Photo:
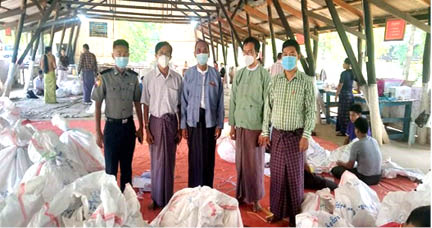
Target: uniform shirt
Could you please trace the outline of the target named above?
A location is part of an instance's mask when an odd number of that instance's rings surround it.
[[[157,66],[155,69],[151,71],[144,77],[143,84],[143,91],[141,99],[141,103],[149,106],[149,110],[150,114],[154,116],[159,118],[165,114],[175,114],[181,110],[179,109],[180,103],[180,99],[182,83],[182,77],[176,72],[170,68],[167,76],[165,77],[160,71]]]
[[[254,69],[243,68],[237,72],[233,82],[230,100],[229,117],[229,125],[243,128],[251,130],[261,130],[262,126],[265,96],[266,96],[270,79],[269,73],[260,64]]]
[[[198,67],[196,67],[196,69],[200,74],[203,79],[204,77],[204,80],[201,80],[201,85],[202,83],[201,89],[201,100],[200,107],[204,109],[206,108],[205,101],[205,83],[203,83],[205,81],[206,75],[208,71],[208,65],[205,71],[203,71]]]
[[[285,71],[284,70],[283,68],[280,60],[279,60],[271,66],[270,71],[270,76],[273,77]]]
[[[369,136],[366,136],[353,144],[351,148],[350,156],[349,161],[357,161],[357,171],[361,174],[365,176],[372,176],[381,174],[381,162],[382,158],[380,150],[377,141],[373,138]]]
[[[352,92],[353,87],[354,75],[351,69],[350,69],[342,72],[340,78],[339,83],[343,83],[343,85],[341,91],[346,92]]]
[[[284,73],[279,74],[272,78],[269,88],[268,95],[266,99],[264,113],[264,119],[262,127],[262,135],[269,136],[269,130],[270,122],[277,129],[287,131],[293,131],[300,128],[303,128],[303,137],[310,138],[312,130],[314,129],[315,123],[315,97],[313,79],[304,73],[297,70],[296,74],[289,82]]]
[[[120,74],[114,67],[101,72],[98,76],[97,82],[94,88],[93,88],[91,96],[94,101],[101,102],[104,100],[106,105],[105,112],[106,117],[116,119],[124,119],[133,115],[133,102],[140,102],[141,91],[138,79],[138,74],[135,72],[129,69]]]
[[[78,69],[78,73],[80,73],[82,71],[92,71],[97,72],[97,62],[96,58],[94,54],[87,51],[81,54]]]
[[[200,73],[198,67],[194,66],[186,71],[184,79],[181,100],[181,128],[185,129],[187,125],[191,127],[196,127],[200,116],[201,98],[205,98],[204,102],[206,107],[205,112],[206,128],[217,126],[222,129],[224,122],[224,97],[222,80],[215,68],[208,66],[205,77]]]

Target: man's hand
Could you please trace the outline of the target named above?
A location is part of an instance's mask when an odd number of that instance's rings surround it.
[[[101,130],[97,131],[96,140],[97,145],[101,148],[103,148],[103,135],[101,131],[99,131]]]
[[[140,128],[136,131],[136,136],[138,139],[138,140],[140,143],[141,145],[143,142],[143,130],[144,129]]]
[[[258,145],[264,147],[265,147],[270,144],[270,138],[268,136],[264,136],[260,135],[258,139]]]
[[[178,129],[176,139],[176,144],[179,144],[181,142],[182,136],[182,130],[180,129]]]
[[[154,139],[151,133],[149,128],[146,128],[146,140],[149,145],[152,144],[153,144],[154,140]]]
[[[308,139],[304,137],[302,137],[300,141],[299,146],[300,152],[305,152],[308,148]]]
[[[187,129],[183,129],[182,132],[182,134],[183,138],[187,140],[188,138],[188,133]]]
[[[230,134],[230,138],[233,140],[236,140],[236,130],[234,126],[231,126]]]
[[[218,127],[216,127],[215,132],[215,138],[216,140],[220,137],[221,133],[221,129]]]

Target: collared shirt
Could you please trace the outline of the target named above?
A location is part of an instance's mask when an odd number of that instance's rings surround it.
[[[202,83],[201,92],[202,90],[201,95],[201,108],[205,109],[206,108],[205,103],[205,93],[204,91],[205,85],[206,84]],[[207,71],[208,73],[208,65],[205,71],[202,71],[198,66],[197,68],[198,72],[205,78],[206,76]],[[205,79],[203,80],[205,81]]]
[[[182,77],[176,72],[170,68],[166,77],[162,74],[157,66],[145,76],[143,82],[143,91],[141,99],[141,103],[149,106],[149,110],[150,114],[156,117],[161,117],[165,114],[175,114],[179,112],[181,90],[182,84]]]
[[[234,79],[231,92],[229,114],[229,125],[239,127],[251,130],[261,130],[262,126],[264,106],[264,103],[270,80],[269,72],[259,65],[254,69],[243,68],[238,71]]]
[[[215,68],[208,66],[207,70],[204,77],[200,74],[198,66],[190,67],[185,73],[181,99],[181,128],[184,129],[188,126],[192,127],[196,127],[199,121],[201,97],[205,97],[204,103],[206,108],[205,112],[206,128],[217,126],[222,129],[224,122],[224,99],[223,86],[219,72],[217,72]],[[200,89],[204,87],[204,92]],[[203,92],[205,95],[201,96]]]
[[[381,166],[382,156],[377,141],[373,138],[369,136],[366,136],[353,144],[351,148],[349,161],[357,161],[357,171],[361,174],[365,176],[372,176],[381,174]]]
[[[105,101],[106,106],[105,113],[106,117],[117,119],[124,119],[133,115],[133,102],[140,102],[141,91],[138,79],[138,74],[130,69],[125,71],[122,73],[118,72],[114,67],[101,72],[98,76],[97,82],[92,91],[92,99],[99,102]]]
[[[342,72],[340,78],[339,83],[343,83],[343,85],[341,89],[341,91],[348,92],[352,92],[353,87],[354,75],[352,70],[350,69]]]
[[[78,73],[80,73],[82,71],[92,71],[97,72],[97,62],[96,57],[93,53],[87,52],[85,52],[81,54],[78,69]]]
[[[283,68],[280,60],[279,60],[271,66],[270,71],[270,76],[273,77],[279,74],[284,72],[284,69]]]
[[[262,135],[269,136],[269,130],[270,122],[277,129],[287,131],[292,131],[300,128],[304,128],[303,137],[310,138],[312,130],[314,129],[315,123],[315,97],[313,79],[304,73],[297,70],[296,74],[289,82],[284,73],[279,74],[272,78],[265,104],[264,119],[262,127]]]
[[[33,80],[34,89],[37,90],[44,90],[44,81],[42,77],[42,80],[39,76],[37,77]]]

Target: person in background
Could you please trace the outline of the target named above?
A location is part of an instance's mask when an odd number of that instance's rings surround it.
[[[33,81],[34,93],[39,96],[43,96],[44,94],[44,86],[43,71],[41,70],[38,71],[38,75]]]
[[[218,71],[219,71],[219,67],[217,62],[215,60],[214,63],[214,68]]]
[[[284,69],[283,68],[281,63],[282,59],[282,53],[278,53],[277,57],[277,61],[271,66],[270,71],[270,76],[273,77],[283,72]]]
[[[264,196],[265,192],[264,187],[264,148],[258,144],[258,139],[261,133],[264,107],[264,102],[267,92],[270,79],[269,73],[259,63],[257,57],[260,50],[260,43],[255,37],[248,37],[243,42],[243,53],[245,62],[245,66],[237,72],[232,86],[229,110],[229,124],[231,127],[230,136],[232,140],[236,140],[236,160],[237,182],[236,197],[240,203],[252,203],[254,212],[262,210],[259,202]]]
[[[349,114],[350,121],[348,124],[346,131],[346,137],[344,142],[344,146],[348,144],[357,137],[355,133],[355,128],[354,123],[358,118],[362,116],[362,108],[360,104],[354,104],[350,107]],[[369,127],[367,135],[370,136],[371,136],[371,132]]]
[[[272,78],[266,98],[264,109],[264,120],[262,126],[262,131],[259,141],[260,145],[265,146],[270,145],[270,123],[272,127],[270,171],[271,172],[270,187],[270,208],[273,215],[267,219],[273,222],[289,217],[289,226],[296,226],[295,216],[300,213],[304,192],[305,152],[308,148],[312,132],[315,126],[315,96],[313,80],[303,72],[298,70],[297,63],[301,56],[299,44],[294,40],[288,40],[283,43],[282,50],[282,65],[285,71]]]
[[[234,80],[235,74],[235,67],[233,66],[232,65],[229,69],[229,85],[232,85]]]
[[[188,69],[189,68],[188,65],[187,61],[185,61],[182,71],[182,75],[184,78],[185,74],[185,73]]]
[[[374,185],[378,184],[381,178],[381,166],[382,156],[377,141],[373,138],[367,135],[369,124],[366,118],[360,117],[354,122],[355,128],[355,134],[359,140],[352,145],[348,162],[338,161],[337,166],[332,169],[331,172],[336,178],[340,178],[345,171],[347,170],[355,174],[358,178],[364,182],[369,185]],[[357,168],[353,168],[356,161],[357,163]]]
[[[141,106],[139,102],[141,94],[138,77],[138,73],[127,68],[129,57],[129,44],[124,40],[116,40],[113,44],[113,51],[112,56],[115,61],[115,67],[104,70],[98,76],[91,97],[95,102],[96,141],[99,148],[104,148],[105,164],[105,170],[107,174],[114,175],[117,180],[118,167],[120,163],[120,188],[123,192],[127,183],[131,183],[132,175],[132,162],[136,141],[136,137],[140,143],[142,143],[143,133],[143,127]],[[106,120],[104,130],[102,135],[101,126],[101,106],[104,99],[106,106],[105,112]],[[136,130],[133,118],[133,106],[135,109],[140,127]]]
[[[220,137],[224,122],[224,103],[223,84],[218,72],[212,67],[207,65],[209,54],[209,46],[204,40],[198,40],[195,45],[195,49],[194,54],[197,60],[197,65],[190,68],[186,73],[183,82],[183,86],[181,100],[181,126],[183,133],[183,138],[187,139],[189,151],[188,158],[189,163],[188,182],[188,187],[206,186],[213,187],[216,140]]]
[[[221,63],[220,75],[222,82],[223,86],[224,85],[226,84],[226,76],[225,78],[226,74],[226,70],[224,64],[225,63]]]
[[[346,136],[346,129],[349,122],[349,109],[354,102],[354,98],[352,90],[353,88],[353,83],[355,78],[352,70],[351,69],[351,64],[350,59],[346,58],[343,64],[343,68],[345,69],[341,74],[335,97],[336,102],[339,98],[338,111],[336,126],[337,136]]]
[[[78,69],[78,73],[79,75],[82,71],[83,89],[83,100],[84,104],[89,105],[91,105],[90,95],[94,84],[95,82],[95,77],[97,73],[97,62],[96,57],[93,53],[89,52],[89,45],[84,43],[83,47],[83,51],[80,57]]]
[[[57,80],[57,85],[60,86],[60,83],[65,80],[67,79],[69,62],[68,56],[66,56],[65,51],[65,49],[61,49],[59,60],[59,66],[58,73],[59,71],[59,76]]]
[[[431,227],[431,216],[430,205],[426,205],[428,206],[422,206],[415,209],[411,212],[407,219],[405,223],[401,224],[394,222],[389,223],[381,226],[379,227]]]
[[[181,140],[181,135],[180,122],[181,118],[180,114],[182,79],[181,75],[174,71],[169,65],[173,50],[171,45],[167,42],[159,42],[155,48],[155,57],[157,60],[157,67],[148,73],[144,78],[143,89],[141,101],[144,107],[144,120],[146,132],[146,140],[150,148],[151,170],[151,194],[152,202],[148,208],[153,210],[159,207],[163,208],[169,201],[173,195],[174,187],[174,175],[177,145]]]
[[[51,51],[51,47],[46,47],[45,50],[45,54],[42,59],[40,63],[41,69],[42,67],[44,74],[45,72],[44,79],[44,95],[45,103],[48,104],[53,104],[57,103],[56,98],[56,81],[55,70],[57,67],[55,58]]]

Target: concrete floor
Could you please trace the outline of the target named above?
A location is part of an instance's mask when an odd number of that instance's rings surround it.
[[[383,160],[390,159],[405,168],[417,168],[421,170],[426,174],[431,168],[431,145],[420,145],[416,143],[409,148],[407,142],[401,142],[392,140],[390,144],[385,144],[381,147],[381,151],[383,156]],[[317,124],[315,129],[317,136],[323,139],[334,142],[339,145],[343,145],[344,137],[336,136],[335,127],[334,125],[321,124]]]

